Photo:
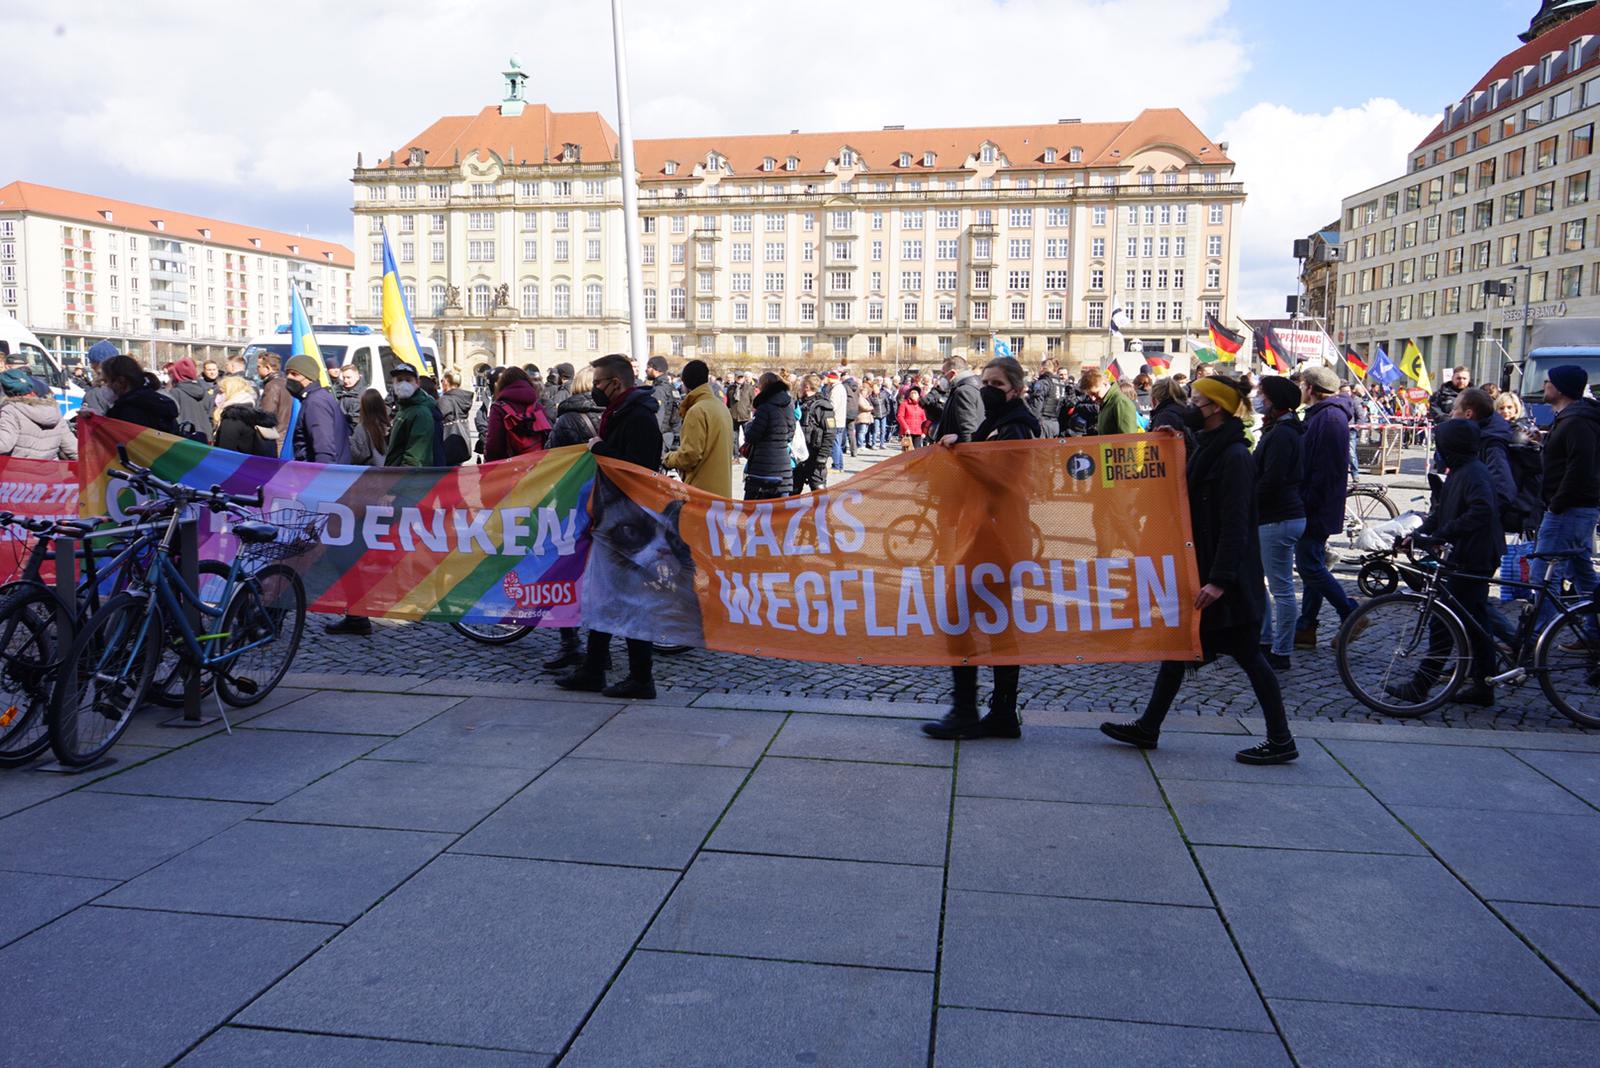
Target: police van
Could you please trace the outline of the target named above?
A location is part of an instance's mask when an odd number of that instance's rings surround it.
[[[20,355],[26,358],[26,368],[31,375],[48,387],[63,415],[70,415],[81,407],[84,394],[83,386],[66,374],[59,359],[47,349],[37,337],[9,313],[0,312],[0,368],[11,356]]]
[[[363,384],[388,395],[392,368],[401,361],[383,335],[372,327],[364,324],[336,325],[319,324],[313,327],[313,336],[331,374],[347,364],[354,364],[360,372]],[[291,328],[287,323],[277,326],[275,333],[251,340],[243,352],[248,375],[254,376],[256,358],[263,353],[276,354],[285,364],[291,355]],[[438,345],[430,338],[422,337],[419,341],[424,363],[437,381],[439,374]]]

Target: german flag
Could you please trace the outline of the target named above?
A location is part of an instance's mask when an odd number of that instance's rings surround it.
[[[1228,329],[1213,316],[1206,315],[1205,324],[1212,342],[1212,347],[1219,353],[1221,362],[1235,362],[1237,355],[1244,343],[1244,335]]]
[[[1357,380],[1364,380],[1368,372],[1369,368],[1367,364],[1353,348],[1346,346],[1343,352],[1343,359],[1346,365]]]
[[[1288,374],[1290,364],[1285,354],[1287,350],[1276,337],[1274,329],[1269,327],[1257,333],[1262,358],[1266,365],[1281,374]]]
[[[1171,362],[1170,358],[1162,353],[1145,353],[1144,358],[1151,370],[1151,374],[1155,377],[1161,377],[1166,375],[1170,372]]]

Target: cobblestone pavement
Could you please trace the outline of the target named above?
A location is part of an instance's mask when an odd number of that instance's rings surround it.
[[[490,647],[472,642],[445,625],[380,622],[374,638],[325,637],[319,632],[324,619],[314,616],[294,670],[311,674],[350,673],[509,683],[548,681],[539,664],[555,655],[556,634],[539,630],[511,647]],[[689,695],[706,692],[755,693],[824,699],[942,702],[950,697],[950,675],[942,669],[824,664],[694,650],[656,659],[657,682],[663,688]],[[1053,709],[1128,714],[1141,710],[1153,677],[1153,667],[1141,663],[1066,667],[1027,667],[1022,674],[1023,709]],[[1355,722],[1387,722],[1350,696],[1338,678],[1331,653],[1325,647],[1296,654],[1294,667],[1282,675],[1286,702],[1291,718]],[[1500,691],[1500,706],[1490,710],[1449,706],[1417,721],[1420,725],[1582,732],[1548,703],[1535,683]],[[1245,678],[1226,661],[1203,670],[1186,682],[1175,710],[1222,716],[1260,714]],[[1421,455],[1406,458],[1403,474],[1380,479],[1400,509],[1420,506],[1413,499],[1425,492]],[[847,459],[847,476],[895,454],[888,449]],[[1332,637],[1333,614],[1324,612],[1323,637]]]

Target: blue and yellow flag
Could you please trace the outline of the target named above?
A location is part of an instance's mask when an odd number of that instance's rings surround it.
[[[382,296],[381,313],[382,331],[394,353],[402,361],[413,367],[419,376],[433,373],[426,365],[410,312],[405,303],[403,291],[399,281],[396,264],[385,228],[382,232]]]
[[[1416,343],[1408,340],[1405,345],[1399,367],[1402,372],[1422,389],[1432,392],[1433,388],[1426,363]]]
[[[291,284],[291,356],[306,355],[316,359],[319,369],[319,384],[328,388],[331,382],[327,367],[314,336],[312,327],[297,286]]]

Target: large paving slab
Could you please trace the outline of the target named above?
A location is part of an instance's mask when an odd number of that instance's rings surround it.
[[[322,692],[309,695],[250,721],[250,728],[399,736],[460,702],[459,698],[445,696],[398,694]]]
[[[0,947],[116,887],[116,881],[5,871],[0,871],[0,900],[5,904],[0,910]]]
[[[523,700],[479,699],[466,701],[377,750],[374,756],[380,759],[543,770],[570,751],[623,707],[618,703],[556,702]]]
[[[1378,1065],[1514,1065],[1518,1068],[1565,1068],[1594,1063],[1600,1039],[1600,1021],[1574,1020],[1293,1001],[1271,999],[1287,1041],[1302,1065],[1336,1068],[1367,1068]]]
[[[380,739],[356,736],[242,729],[230,734],[214,734],[149,762],[91,785],[88,790],[228,801],[274,803],[377,746]]]
[[[1478,900],[1430,857],[1198,847],[1201,863],[1264,994],[1270,998],[1296,998],[1451,1009],[1584,1017],[1593,1012]]]
[[[0,975],[7,975],[6,1018],[18,1025],[9,1028],[1,1060],[14,1065],[154,1065],[172,1060],[312,952],[335,930],[323,925],[101,908],[89,905],[0,951]]]
[[[1579,796],[1591,805],[1600,807],[1600,754],[1521,750],[1516,753],[1517,757]]]
[[[14,870],[109,879],[128,879],[248,817],[258,809],[253,805],[122,795],[98,794],[80,790],[0,820],[0,864]]]
[[[1211,900],[1169,813],[1159,808],[957,797],[949,867],[949,886],[966,889],[1174,904],[1211,905]]]
[[[708,708],[760,710],[780,712],[803,712],[815,714],[923,719],[937,719],[948,707],[933,703],[871,700],[864,701],[764,693],[727,693],[709,692],[698,696],[693,702],[694,707]]]
[[[950,890],[947,898],[940,994],[942,1005],[1270,1032],[1272,1025],[1216,912],[1210,909]]]
[[[534,779],[538,772],[524,768],[502,767],[467,768],[462,765],[363,759],[353,762],[301,790],[260,813],[261,819],[368,827],[464,833]]]
[[[454,851],[502,856],[668,868],[685,868],[746,775],[745,769],[695,765],[567,759],[553,768],[485,820],[454,847]]]
[[[712,849],[841,859],[943,865],[949,816],[950,773],[947,769],[768,757],[760,764],[712,836],[709,844]]]
[[[943,874],[936,868],[798,858],[702,852],[651,927],[643,944],[650,948],[835,964],[933,970],[936,955]]]
[[[577,748],[573,755],[588,758],[716,765],[748,768],[754,765],[785,718],[781,714],[766,712],[733,712],[681,707],[660,708],[637,703],[615,716]]]
[[[1286,785],[1274,782],[1255,783],[1172,779],[1164,782],[1166,794],[1190,843],[1205,844],[1420,854],[1425,848],[1371,795],[1360,788]]]
[[[102,899],[101,904],[250,917],[347,924],[429,861],[453,840],[450,835],[245,821],[143,874]]]
[[[1140,751],[1113,742],[1095,730],[1068,728],[1030,728],[1020,741],[984,741],[962,745],[956,791],[963,795],[1001,797],[1038,800],[1156,805],[1162,804],[1157,785]],[[1184,735],[1184,743],[1200,736]]]
[[[1167,1068],[1173,1064],[1192,1068],[1285,1068],[1291,1063],[1281,1040],[1275,1034],[1172,1026],[1114,1020],[1102,1020],[950,1008],[942,1008],[938,1017],[935,1065],[939,1068],[987,1068],[999,1064],[1011,1068],[1057,1068],[1064,1065],[1115,1065],[1119,1068]]]
[[[202,726],[188,727],[171,727],[163,725],[182,715],[181,711],[149,705],[134,714],[114,750],[113,755],[130,745],[168,749],[180,747],[203,737],[226,730],[220,718]],[[315,691],[292,688],[280,685],[258,703],[244,708],[224,707],[229,725],[236,727],[266,713],[310,695]],[[208,697],[202,704],[203,716],[217,717],[217,705],[214,697]]]
[[[1492,899],[1600,907],[1600,814],[1583,815],[1514,813],[1466,810],[1455,811],[1417,806],[1400,806],[1395,810],[1451,868],[1484,897]]]
[[[152,747],[127,746],[120,743],[113,751],[111,764],[77,773],[65,774],[38,770],[55,758],[48,752],[33,764],[20,768],[0,770],[0,818],[78,789],[102,778],[125,770],[137,764],[162,754],[165,750]]]
[[[226,1026],[215,1033],[178,1063],[184,1068],[277,1068],[287,1065],[337,1065],[343,1068],[388,1068],[399,1065],[412,1068],[539,1068],[553,1063],[553,1058],[539,1054],[523,1054],[462,1047],[365,1039]]]
[[[482,857],[446,855],[435,861],[241,1014],[237,1022],[279,1028],[555,1054],[566,1045],[669,889],[675,876],[663,872]]]
[[[1593,998],[1600,996],[1600,909],[1523,903],[1497,902],[1493,906],[1503,914],[1520,935],[1528,940],[1571,980],[1576,983]]]
[[[1323,744],[1381,800],[1390,805],[1426,805],[1458,810],[1479,809],[1543,813],[1594,812],[1582,801],[1506,751],[1494,749],[1439,746],[1415,743],[1330,741]]]
[[[938,765],[948,766],[953,762],[955,748],[953,744],[930,739],[915,725],[899,719],[881,719],[798,713],[790,716],[769,750],[770,755],[875,762]]]
[[[1236,752],[1255,740],[1214,735],[1202,736],[1179,734],[1164,730],[1159,748],[1148,753],[1150,762],[1159,780],[1212,780],[1354,787],[1359,786],[1319,744],[1306,738],[1296,739],[1300,758],[1288,764],[1262,766],[1242,765],[1235,758]]]
[[[870,1065],[874,1068],[926,1068],[933,976],[925,974],[639,951],[631,959],[562,1062],[563,1066],[605,1066],[647,1063],[685,1067],[721,1068],[728,1065]]]

